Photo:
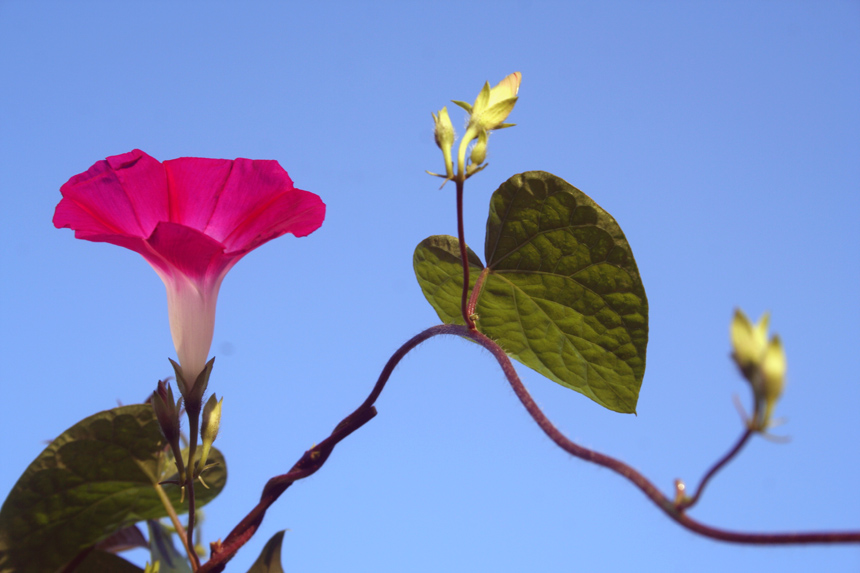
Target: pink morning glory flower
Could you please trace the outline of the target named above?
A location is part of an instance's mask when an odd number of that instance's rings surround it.
[[[191,386],[205,366],[213,337],[215,312],[218,292],[225,275],[245,254],[271,240],[287,233],[302,238],[322,226],[326,206],[316,194],[294,188],[286,171],[274,160],[183,158],[159,162],[139,149],[95,163],[88,171],[71,178],[61,189],[63,197],[56,209],[53,220],[55,227],[74,229],[76,238],[119,245],[141,254],[156,271],[166,286],[170,327],[184,379]]]

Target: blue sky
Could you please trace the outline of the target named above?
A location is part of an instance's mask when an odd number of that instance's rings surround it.
[[[518,370],[542,407],[573,440],[629,462],[667,492],[676,477],[693,484],[742,431],[732,395],[749,396],[729,359],[728,324],[737,305],[756,318],[767,309],[789,355],[788,386],[777,411],[787,445],[757,439],[711,486],[691,515],[715,526],[748,531],[859,529],[860,348],[860,224],[860,2],[846,2],[236,2],[32,2],[0,1],[0,231],[3,239],[0,350],[4,366],[0,487],[3,497],[48,441],[79,420],[106,407],[141,401],[170,370],[171,347],[163,285],[139,255],[111,245],[86,243],[50,225],[62,183],[104,157],[139,148],[161,160],[184,156],[278,159],[300,188],[318,193],[329,206],[325,225],[308,239],[282,238],[249,255],[230,272],[222,287],[212,353],[217,358],[210,388],[225,398],[220,446],[230,467],[227,490],[206,509],[205,541],[222,538],[255,503],[267,478],[283,472],[364,398],[390,354],[412,335],[439,321],[415,282],[411,263],[414,246],[430,234],[456,234],[453,190],[423,173],[442,169],[429,115],[454,99],[472,101],[485,80],[495,83],[517,69],[524,75],[513,127],[491,136],[487,169],[466,185],[467,242],[481,246],[491,191],[514,173],[537,169],[553,172],[583,190],[617,218],[633,248],[650,302],[650,345],[637,416],[616,415],[520,366]],[[857,571],[860,547],[745,548],[707,540],[677,527],[620,477],[572,458],[551,444],[521,408],[489,354],[462,340],[436,338],[409,355],[378,402],[379,416],[340,446],[322,471],[290,489],[270,511],[259,533],[227,570],[244,572],[272,533],[285,528],[284,563],[288,571],[462,571]]]

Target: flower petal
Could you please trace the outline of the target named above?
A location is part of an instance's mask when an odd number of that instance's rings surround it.
[[[162,165],[141,151],[136,150],[122,155],[110,157],[93,165],[89,170],[73,177],[61,188],[63,198],[56,208],[53,221],[56,228],[68,227],[75,230],[77,238],[93,240],[92,236],[115,234],[144,238],[150,234],[158,221],[167,217],[167,185]]]
[[[168,201],[168,188],[165,170],[162,164],[147,154],[139,150],[134,150],[126,154],[110,157],[106,160],[114,172],[130,202],[144,236],[151,234],[159,222],[165,220],[169,217]]]
[[[209,284],[219,279],[241,256],[225,255],[225,249],[221,243],[197,230],[177,223],[160,222],[146,243],[150,249],[141,253],[153,266],[159,274],[173,277],[176,273],[180,273],[199,285]]]
[[[294,188],[288,173],[275,161],[240,159],[228,161],[192,158],[181,158],[164,162],[170,183],[171,207],[175,213],[173,220],[199,230],[224,244],[228,252],[243,254],[270,240],[289,232],[299,237],[308,235],[321,225],[325,215],[325,206],[317,195]]]
[[[170,221],[182,224],[200,231],[205,231],[231,172],[234,162],[230,160],[186,157],[164,162],[170,189]]]
[[[293,184],[287,173],[276,161],[263,160],[235,159],[230,174],[222,188],[212,214],[205,229],[200,229],[215,239],[226,243],[226,238],[247,221],[254,218],[280,195],[293,190]],[[230,250],[238,250],[234,244]]]
[[[280,195],[262,209],[251,215],[224,240],[225,246],[231,254],[240,252],[245,253],[277,237],[290,233],[297,237],[307,236],[321,226],[325,216],[326,206],[318,196],[306,191],[295,189],[290,192]]]

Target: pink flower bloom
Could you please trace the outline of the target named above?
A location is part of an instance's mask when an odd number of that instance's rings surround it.
[[[76,238],[115,244],[138,252],[151,264],[166,286],[170,327],[183,375],[190,387],[204,368],[212,341],[217,297],[224,276],[245,254],[274,238],[290,233],[298,237],[307,236],[322,225],[326,207],[316,194],[294,188],[286,171],[274,160],[180,158],[161,163],[138,149],[96,163],[87,171],[71,178],[61,189],[63,197],[56,209],[53,220],[55,227],[74,229]]]

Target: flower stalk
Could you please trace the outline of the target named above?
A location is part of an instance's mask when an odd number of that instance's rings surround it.
[[[515,72],[505,78],[492,89],[487,81],[473,104],[451,100],[470,114],[465,134],[458,147],[456,173],[453,169],[451,154],[456,135],[445,106],[438,114],[432,114],[435,125],[434,133],[436,142],[442,151],[445,165],[445,175],[436,174],[428,171],[429,174],[444,178],[443,186],[450,180],[455,181],[458,238],[463,272],[463,288],[461,300],[461,313],[466,326],[471,330],[476,330],[476,324],[473,318],[475,302],[470,305],[470,276],[467,245],[465,240],[463,202],[465,180],[487,167],[485,162],[490,131],[513,126],[504,122],[513,109],[517,101],[517,95],[522,76],[521,72]],[[477,139],[471,150],[468,163],[466,158],[469,145]]]

